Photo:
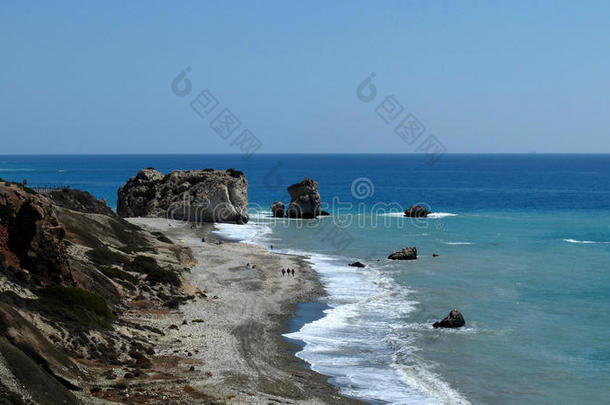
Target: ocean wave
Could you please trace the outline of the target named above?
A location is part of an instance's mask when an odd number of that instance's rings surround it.
[[[413,218],[418,220],[433,219],[440,219],[448,217],[453,217],[459,215],[457,214],[451,213],[437,212],[439,213],[433,212],[426,217],[419,217]],[[410,217],[406,217],[403,212],[390,212],[388,213],[384,213],[378,215],[380,216],[393,217],[408,218],[412,218]]]
[[[450,242],[440,241],[444,244],[449,245],[472,245],[475,243],[471,242]]]
[[[445,213],[441,212],[437,213],[433,212],[426,217],[428,218],[435,219],[439,219],[449,217],[453,217],[457,216],[457,214],[451,213]]]
[[[393,350],[386,339],[391,331],[402,326],[406,318],[415,311],[418,303],[410,299],[411,290],[396,283],[393,279],[375,267],[359,268],[347,267],[348,258],[307,253],[308,260],[319,276],[328,293],[324,300],[329,307],[322,318],[306,324],[299,331],[283,335],[288,338],[302,340],[305,344],[297,356],[310,364],[312,370],[332,377],[339,386],[343,394],[357,397],[366,400],[382,401],[391,404],[433,404],[441,394],[433,395],[423,390],[425,380],[418,383],[404,379],[401,371],[394,368]],[[291,253],[303,254],[303,252],[291,251]],[[446,384],[441,387],[447,390]]]
[[[0,172],[30,172],[35,171],[35,169],[27,168],[0,168]]]
[[[217,228],[212,233],[224,240],[235,242],[251,242],[260,237],[271,232],[272,231],[270,227],[262,224],[253,223],[241,225],[224,223],[215,223],[213,227]]]
[[[405,325],[405,320],[414,313],[419,303],[412,299],[412,290],[395,282],[391,275],[376,264],[361,269],[347,266],[353,258],[320,254],[289,248],[276,251],[305,257],[319,277],[328,294],[322,300],[328,307],[321,318],[305,324],[297,331],[285,334],[286,338],[300,340],[305,344],[296,356],[307,362],[314,371],[332,377],[331,381],[338,386],[343,394],[376,402],[380,401],[390,404],[436,404],[441,399],[452,398],[454,403],[466,404],[462,397],[440,378],[420,373],[410,378],[405,378],[405,371],[395,364],[395,350],[387,341],[388,336]],[[418,350],[409,339],[402,339],[400,346],[414,352]],[[257,237],[255,243],[267,244],[273,235],[268,233],[261,237]],[[440,391],[433,393],[434,386]]]
[[[562,240],[569,243],[582,244],[610,244],[610,241],[598,241],[582,240],[568,239],[570,238],[566,239],[564,239]]]

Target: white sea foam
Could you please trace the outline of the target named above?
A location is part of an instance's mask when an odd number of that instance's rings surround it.
[[[243,225],[223,223],[217,223],[213,225],[217,228],[212,233],[225,240],[236,242],[251,242],[263,235],[271,232],[271,227],[262,224],[252,223]]]
[[[442,243],[449,245],[472,245],[475,243],[469,242],[448,242],[442,241]]]
[[[389,269],[372,267],[358,268],[346,266],[351,261],[346,258],[312,253],[291,249],[284,249],[277,252],[305,256],[318,275],[328,294],[323,300],[329,307],[321,318],[303,325],[297,332],[285,334],[287,338],[301,340],[305,346],[295,355],[310,364],[312,370],[331,377],[331,381],[339,386],[343,394],[373,401],[382,401],[391,404],[408,404],[467,403],[460,395],[433,373],[413,372],[410,367],[396,362],[396,348],[388,343],[388,338],[393,332],[405,326],[407,317],[415,310],[418,303],[411,298],[412,292],[407,287],[397,284],[389,274]],[[273,233],[264,220],[257,224],[258,230],[251,233],[240,231],[238,236],[241,241],[258,243],[266,245],[273,239]],[[417,352],[411,341],[400,338],[397,342],[399,350]],[[222,224],[224,234],[241,230],[243,226]],[[419,368],[428,370],[423,363]]]
[[[451,213],[445,213],[441,212],[437,213],[433,212],[426,217],[428,218],[435,219],[439,219],[449,217],[453,217],[457,216],[457,214]]]
[[[395,330],[404,325],[404,319],[415,310],[417,303],[410,299],[411,290],[397,284],[393,279],[374,267],[360,268],[347,267],[348,259],[316,254],[308,254],[310,262],[318,274],[328,293],[324,300],[329,306],[322,318],[304,325],[299,331],[284,335],[289,338],[301,340],[306,344],[297,356],[308,362],[313,370],[333,377],[333,381],[340,385],[342,393],[367,400],[383,401],[392,404],[436,404],[443,395],[461,398],[445,382],[430,374],[425,380],[417,381],[416,377],[405,378],[405,371],[395,367],[395,350],[387,341],[388,336]],[[432,392],[435,385],[445,391],[437,394]],[[399,344],[407,347],[410,343],[403,340]],[[293,251],[289,253],[304,253]]]
[[[418,220],[433,219],[440,219],[448,217],[452,217],[457,216],[457,214],[451,213],[445,213],[441,212],[437,213],[433,212],[426,217],[421,217],[413,218]],[[394,217],[411,218],[405,216],[404,212],[389,212],[387,213],[378,214],[381,216]]]
[[[569,243],[582,244],[610,244],[610,241],[596,241],[582,240],[568,239],[564,239],[562,240]]]

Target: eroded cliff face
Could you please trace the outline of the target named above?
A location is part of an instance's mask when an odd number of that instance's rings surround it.
[[[200,222],[222,222],[244,224],[249,220],[248,212],[247,179],[243,173],[231,169],[224,171],[207,169],[203,170],[175,171],[165,175],[154,169],[150,168],[141,170],[136,176],[131,178],[118,192],[117,213],[122,217],[165,217],[173,219]]]
[[[75,190],[61,190],[40,194],[21,185],[0,180],[0,364],[0,393],[15,393],[30,401],[43,404],[78,403],[78,394],[109,383],[102,375],[112,368],[121,367],[133,374],[150,367],[153,351],[149,337],[163,332],[141,326],[125,315],[135,310],[166,311],[191,298],[197,293],[185,282],[181,275],[194,261],[189,250],[176,245],[162,235],[152,234],[122,219],[88,193]]]
[[[50,201],[46,198],[24,187],[14,184],[0,182],[0,251],[3,255],[7,264],[26,273],[27,277],[39,284],[69,282],[71,278],[66,252],[65,229],[61,226]]]

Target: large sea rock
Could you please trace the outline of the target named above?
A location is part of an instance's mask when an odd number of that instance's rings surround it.
[[[245,224],[249,219],[248,212],[247,181],[246,176],[241,172],[231,169],[224,171],[208,169],[202,170],[174,171],[166,175],[152,168],[142,170],[118,190],[117,213],[122,217],[165,217],[173,219],[201,222],[219,222]]]
[[[316,218],[321,212],[321,201],[318,189],[318,183],[310,178],[306,178],[298,183],[291,185],[287,189],[291,197],[291,201],[286,213],[289,218],[298,218],[309,219]]]
[[[272,213],[273,217],[277,217],[282,218],[285,216],[285,207],[283,203],[279,201],[275,201],[277,202],[272,203],[270,208]]]
[[[461,327],[465,325],[465,321],[461,313],[457,309],[453,309],[449,314],[449,315],[442,320],[433,324],[433,328],[457,328]]]
[[[418,205],[414,205],[405,210],[405,216],[408,217],[427,217],[430,213],[430,211],[423,207]]]
[[[388,259],[397,260],[413,260],[417,259],[417,251],[416,247],[406,247],[398,251],[397,251],[393,253],[388,256]]]

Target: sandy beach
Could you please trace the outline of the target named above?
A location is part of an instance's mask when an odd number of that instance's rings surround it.
[[[163,331],[166,335],[155,338],[155,369],[164,369],[165,377],[154,380],[161,400],[183,402],[186,397],[194,398],[197,403],[251,403],[256,404],[281,403],[302,404],[341,403],[363,403],[339,395],[338,390],[328,382],[326,377],[309,370],[304,363],[293,355],[294,347],[281,337],[298,303],[311,301],[325,293],[315,273],[301,257],[274,253],[261,246],[221,241],[212,234],[213,226],[209,224],[192,227],[188,224],[153,218],[134,218],[129,221],[150,230],[161,231],[176,243],[190,248],[197,262],[184,276],[194,289],[197,298],[168,313],[136,313],[139,322],[147,323]],[[281,268],[295,269],[295,276],[282,276]],[[135,402],[146,399],[133,397]],[[175,389],[177,384],[182,385],[180,390]]]

